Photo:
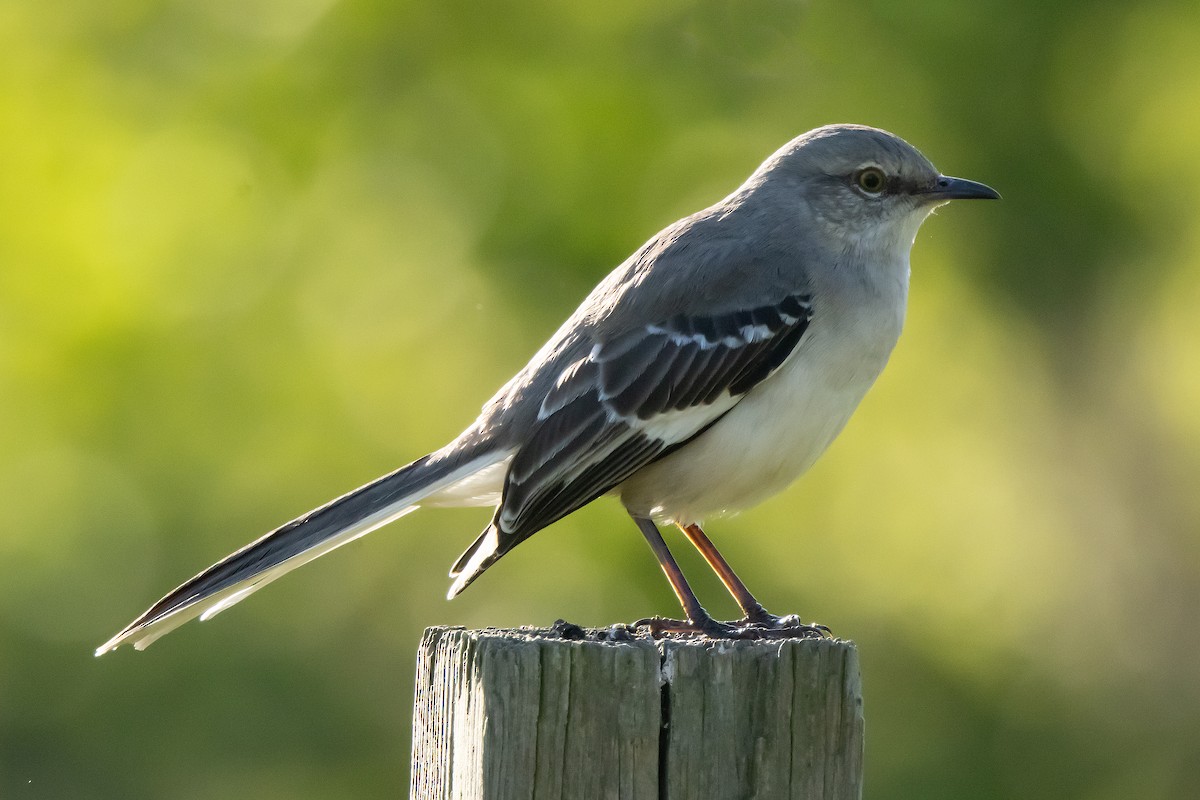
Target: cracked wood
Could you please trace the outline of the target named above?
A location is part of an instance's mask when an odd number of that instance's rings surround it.
[[[723,641],[690,639],[602,641],[595,633],[580,640],[534,629],[473,631],[455,628],[428,628],[420,644],[414,712],[411,796],[414,800],[474,800],[611,798],[615,800],[787,798],[810,800],[861,799],[863,716],[857,653],[851,642],[826,639]]]

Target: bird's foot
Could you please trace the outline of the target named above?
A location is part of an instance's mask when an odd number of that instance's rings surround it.
[[[763,638],[828,638],[832,636],[831,630],[826,626],[818,623],[804,624],[797,615],[793,614],[778,616],[766,611],[762,606],[758,605],[749,612],[746,617],[733,624],[745,631],[758,631]]]
[[[721,639],[739,638],[739,629],[736,625],[718,621],[707,614],[694,620],[681,620],[659,617],[651,617],[638,620],[629,627],[636,629],[647,629],[652,637],[656,638],[666,635],[678,634],[704,636]]]
[[[803,624],[796,615],[776,616],[762,611],[735,622],[720,622],[705,614],[696,619],[680,620],[657,617],[644,618],[630,625],[635,629],[647,629],[653,638],[674,635],[693,635],[719,639],[778,639],[801,638],[827,638],[831,636],[829,628],[819,624]]]

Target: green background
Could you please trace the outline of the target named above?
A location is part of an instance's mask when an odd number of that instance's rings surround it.
[[[951,205],[925,224],[914,249],[910,320],[890,365],[842,437],[807,478],[764,506],[710,525],[710,533],[768,607],[820,620],[860,645],[866,692],[868,798],[1183,798],[1200,782],[1200,221],[1200,6],[1194,2],[607,2],[602,4],[255,0],[0,3],[0,798],[358,798],[399,796],[406,790],[413,656],[423,626],[617,622],[678,609],[643,541],[614,501],[598,502],[523,545],[451,605],[443,601],[446,568],[486,522],[486,510],[424,511],[293,574],[211,623],[189,625],[140,654],[126,648],[96,661],[91,650],[175,584],[269,528],[438,446],[459,431],[607,271],[659,228],[724,196],[779,144],[820,123],[851,121],[887,127],[915,144],[946,172],[995,185],[1004,202]],[[695,556],[678,549],[713,612],[735,613]]]

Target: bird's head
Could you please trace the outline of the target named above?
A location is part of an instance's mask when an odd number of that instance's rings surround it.
[[[863,247],[909,247],[922,221],[934,208],[954,199],[998,199],[1001,195],[983,183],[942,175],[924,155],[906,141],[888,132],[866,126],[841,124],[821,127],[795,138],[767,160],[751,179],[758,189],[786,193],[800,202],[785,204],[811,217],[799,222],[820,226],[836,239],[850,240]]]

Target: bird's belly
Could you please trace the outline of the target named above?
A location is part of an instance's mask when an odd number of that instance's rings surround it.
[[[621,499],[633,514],[686,523],[747,508],[782,490],[812,466],[839,433],[886,363],[899,330],[893,335],[872,338],[869,342],[832,331],[825,337],[817,335],[802,344],[777,373],[751,391],[715,425],[679,450],[637,472],[620,487]]]

